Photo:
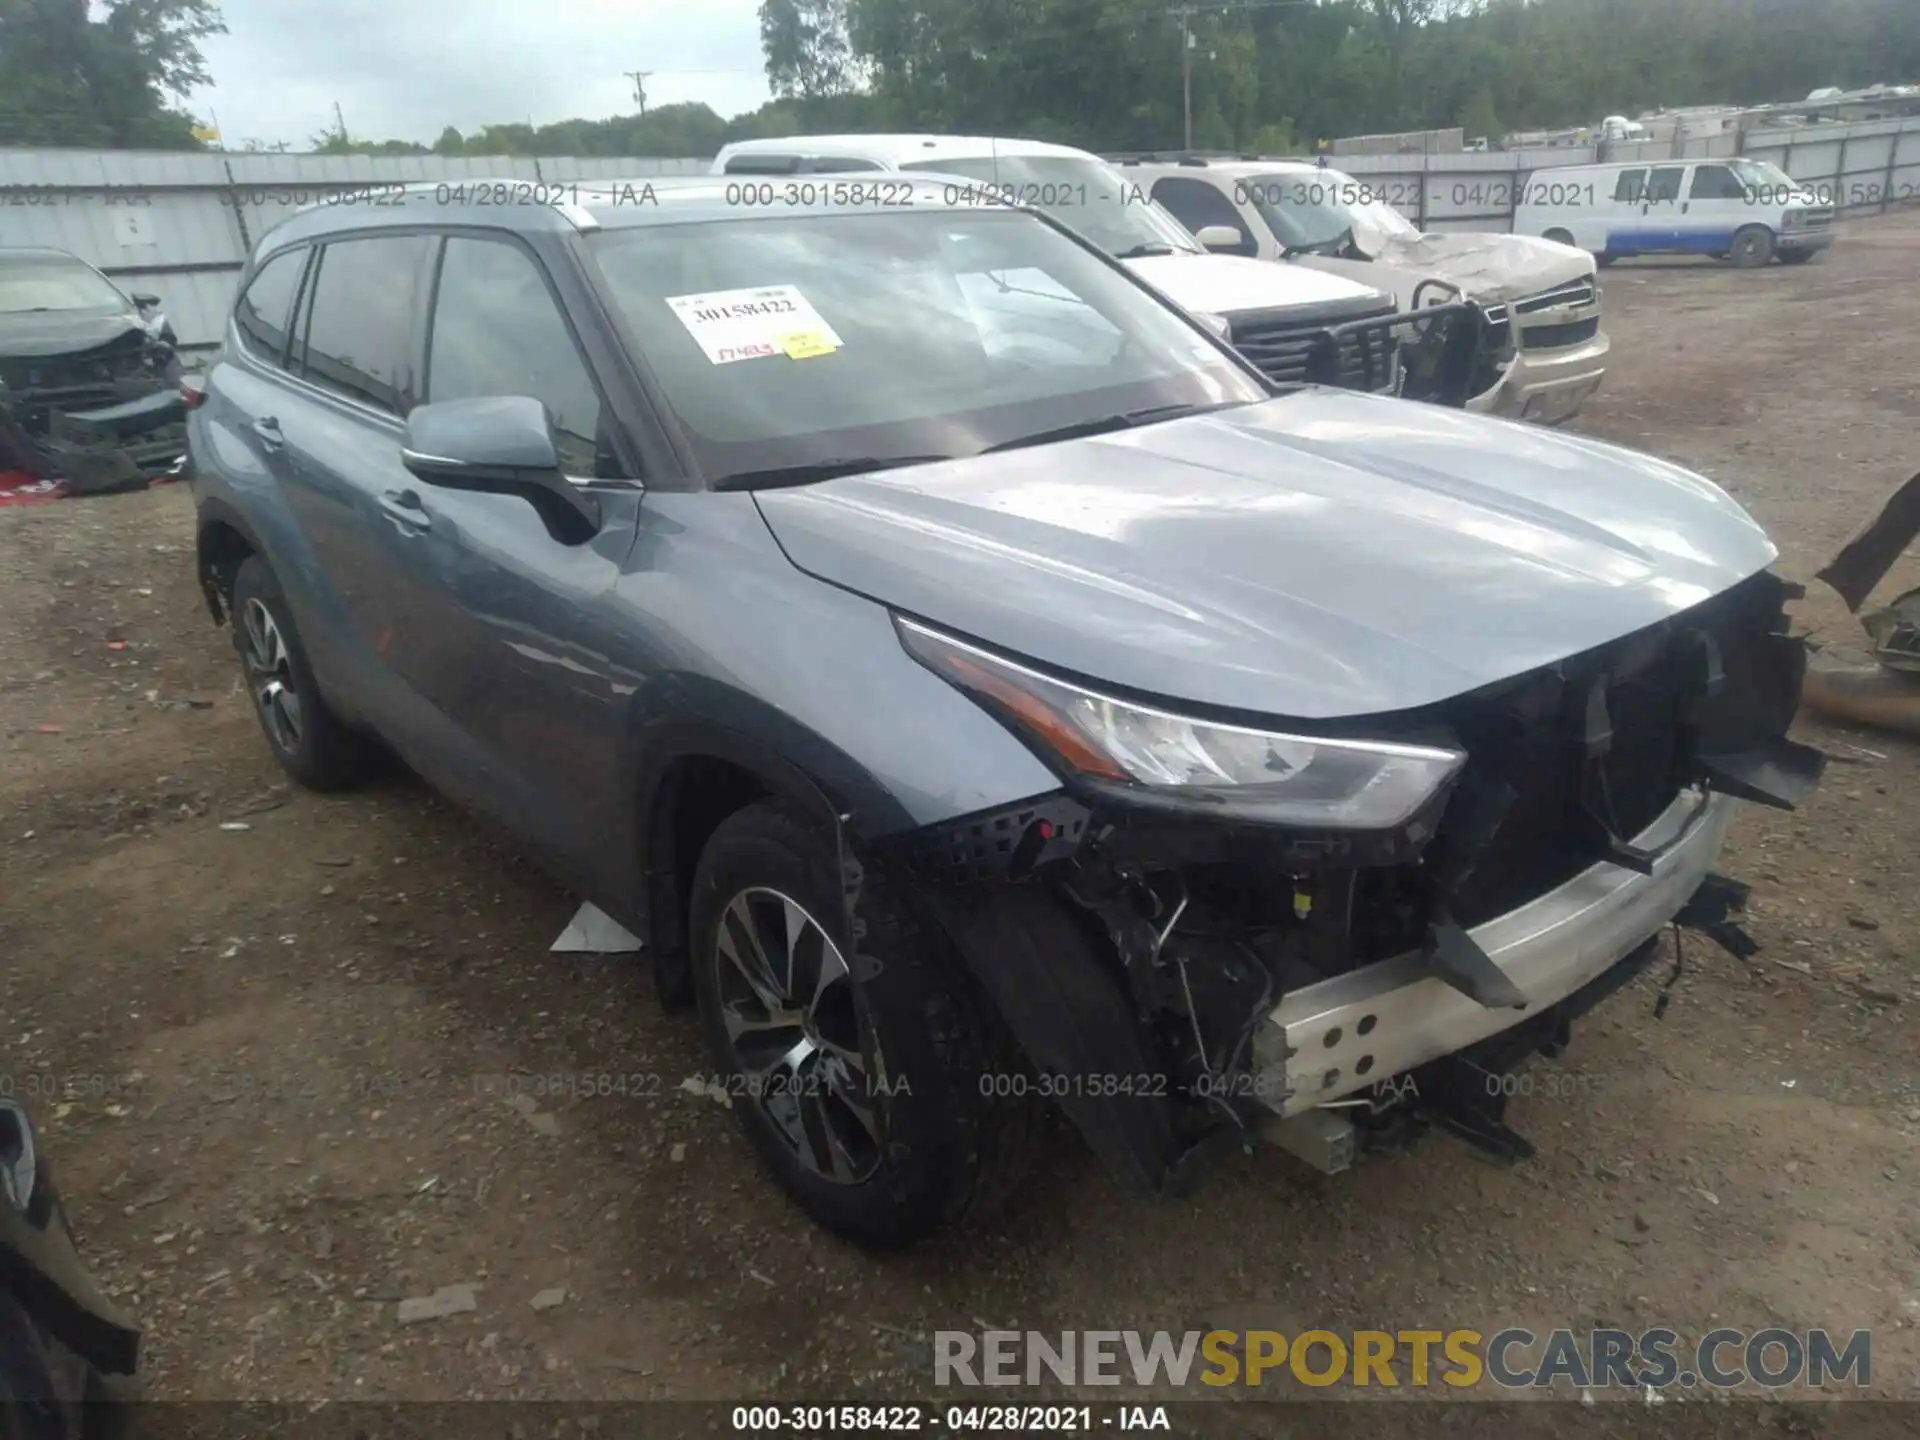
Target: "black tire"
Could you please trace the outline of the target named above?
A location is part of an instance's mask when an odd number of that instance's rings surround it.
[[[1554,228],[1546,231],[1543,236],[1544,239],[1571,246],[1575,244],[1574,239],[1570,232],[1562,228]]]
[[[372,767],[372,748],[327,707],[310,667],[285,597],[269,565],[257,555],[247,557],[236,570],[230,602],[234,646],[240,656],[256,715],[277,763],[302,786],[321,792],[344,790],[366,778]]]
[[[1799,265],[1808,263],[1814,260],[1817,252],[1809,250],[1799,251],[1779,251],[1776,256],[1783,265]]]
[[[1594,254],[1597,267],[1603,269],[1612,266],[1616,261],[1618,257],[1605,251]]]
[[[708,1044],[740,1126],[783,1186],[816,1223],[858,1244],[877,1249],[901,1249],[941,1229],[992,1214],[1015,1188],[1031,1153],[1039,1117],[1032,1101],[988,1094],[994,1078],[1024,1069],[1004,1025],[938,931],[910,916],[869,868],[863,877],[856,915],[862,933],[858,958],[848,941],[834,835],[778,803],[762,801],[733,814],[710,837],[695,876],[691,921],[693,980]],[[821,934],[799,924],[783,991],[778,973],[761,967],[758,987],[722,950],[723,922],[729,951],[751,956],[744,925],[779,941],[789,899]],[[733,1036],[728,1025],[799,1012],[759,999],[769,978],[779,999],[814,993],[806,1029],[783,1021]],[[799,1052],[802,1037],[815,1048],[791,1069],[760,1070],[770,1054]],[[867,1100],[871,1126],[844,1097],[850,1093]],[[795,1080],[749,1081],[752,1072],[797,1076]],[[830,1132],[840,1146],[821,1143]]]
[[[1742,228],[1736,234],[1727,256],[1728,261],[1738,268],[1762,268],[1770,262],[1774,253],[1774,238],[1772,232],[1762,225],[1751,225]]]

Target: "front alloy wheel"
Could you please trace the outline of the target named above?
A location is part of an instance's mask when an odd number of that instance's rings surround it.
[[[772,888],[742,889],[725,907],[716,930],[714,961],[721,1016],[747,1103],[758,1105],[803,1169],[837,1185],[858,1185],[873,1175],[882,1160],[882,1141],[866,1057],[872,1039],[860,1019],[847,960],[823,927],[797,900]]]
[[[273,614],[259,597],[247,599],[241,617],[244,640],[242,656],[251,692],[262,721],[277,748],[291,755],[299,752],[302,735],[302,707],[288,648]]]
[[[942,932],[926,922],[882,866],[865,869],[850,908],[844,888],[841,843],[828,820],[768,798],[723,819],[703,848],[693,882],[688,919],[692,976],[707,1042],[740,1129],[784,1188],[816,1221],[859,1244],[888,1249],[909,1245],[942,1227],[989,1215],[1014,1192],[1038,1131],[1036,1106],[989,1083],[1025,1063]]]

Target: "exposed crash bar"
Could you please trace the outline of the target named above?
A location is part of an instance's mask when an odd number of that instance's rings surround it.
[[[1433,974],[1419,956],[1401,956],[1289,993],[1253,1042],[1259,1094],[1280,1114],[1293,1115],[1364,1089],[1511,1027],[1598,977],[1667,924],[1714,867],[1738,801],[1689,789],[1635,840],[1636,847],[1660,852],[1648,876],[1602,861],[1548,894],[1472,929],[1471,935],[1531,1002],[1525,1010],[1486,1008]]]

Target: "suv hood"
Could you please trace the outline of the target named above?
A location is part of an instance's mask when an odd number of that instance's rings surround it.
[[[0,358],[23,359],[62,356],[103,346],[135,331],[145,340],[152,332],[137,312],[78,310],[0,314]]]
[[[1505,234],[1425,233],[1415,236],[1370,234],[1365,245],[1376,264],[1438,277],[1459,288],[1467,298],[1488,303],[1516,301],[1568,283],[1595,278],[1596,265],[1590,252],[1538,237]]]
[[[1778,553],[1759,526],[1712,482],[1654,458],[1537,427],[1351,392],[1312,387],[1265,403],[1093,438],[756,493],[758,505],[786,554],[801,570],[959,634],[1064,673],[1193,705],[1305,720],[1386,713],[1428,705],[1596,647],[1700,603],[1768,565]]]
[[[1358,301],[1374,301],[1383,309],[1391,303],[1390,297],[1375,287],[1339,276],[1234,256],[1187,254],[1137,258],[1121,262],[1184,309],[1224,315],[1330,306],[1348,308]]]

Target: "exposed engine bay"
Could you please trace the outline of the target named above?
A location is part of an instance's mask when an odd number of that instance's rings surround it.
[[[1649,967],[1667,926],[1695,930],[1743,960],[1757,948],[1735,919],[1747,888],[1705,869],[1677,870],[1669,850],[1703,843],[1697,815],[1711,818],[1711,860],[1735,799],[1789,809],[1817,783],[1825,757],[1788,739],[1807,660],[1782,608],[1802,591],[1765,571],[1666,621],[1564,661],[1413,713],[1367,719],[1367,734],[1444,740],[1469,756],[1453,783],[1397,830],[1312,832],[1225,821],[1197,806],[1147,806],[1122,793],[1075,784],[1040,802],[919,832],[902,857],[1055,1095],[1117,1176],[1149,1191],[1171,1191],[1215,1143],[1248,1144],[1278,1116],[1339,1117],[1365,1147],[1388,1146],[1435,1123],[1509,1158],[1532,1153],[1503,1123],[1498,1074],[1567,1043],[1570,1021]],[[1479,942],[1499,920],[1580,883],[1645,894],[1617,945],[1577,987],[1537,1004]],[[1439,982],[1482,1040],[1458,1050],[1384,1033],[1357,1047],[1338,1026],[1310,1032],[1358,1065],[1295,1057],[1279,1019],[1286,997],[1339,991],[1375,977],[1376,991]],[[1373,1064],[1379,1053],[1431,1056],[1410,1073]],[[1575,912],[1560,950],[1590,949]],[[1357,1028],[1364,1038],[1377,1017],[1364,1005]]]

